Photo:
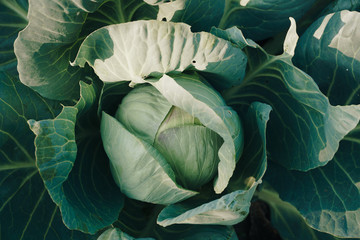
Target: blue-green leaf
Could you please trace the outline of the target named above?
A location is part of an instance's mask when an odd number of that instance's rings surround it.
[[[149,0],[145,0],[147,3],[159,6],[159,12],[157,16],[157,20],[163,20],[175,22],[182,22],[191,25],[191,29],[195,32],[204,31],[209,31],[212,26],[218,26],[219,23],[224,12],[225,4],[225,0],[186,0],[168,1],[156,2]]]
[[[281,198],[293,204],[305,218],[308,224],[317,229],[341,237],[359,237],[360,201],[360,193],[359,189],[360,175],[358,160],[360,156],[360,124],[344,137],[333,159],[324,167],[318,168],[305,173],[294,171],[289,171],[273,163],[265,178],[269,179],[272,185],[279,193]],[[296,50],[295,57],[296,63],[306,71],[311,74],[318,83],[322,91],[327,95],[331,102],[344,105],[349,104],[360,104],[360,99],[358,95],[359,87],[359,57],[353,49],[359,49],[360,46],[355,33],[359,32],[359,13],[346,11],[328,15],[320,19],[309,28],[300,39],[299,46]],[[303,64],[306,62],[312,62],[312,64]]]
[[[76,231],[71,231],[64,226],[59,208],[53,202],[47,192],[36,165],[35,156],[34,140],[35,136],[28,127],[27,119],[35,119],[52,118],[56,116],[61,109],[60,103],[46,100],[30,89],[22,84],[18,79],[3,72],[0,72],[0,189],[0,221],[1,225],[0,236],[1,239],[17,240],[22,239],[40,239],[69,240],[92,239],[92,236],[88,236]]]
[[[360,12],[341,11],[327,15],[319,19],[310,26],[300,39],[297,47],[294,59],[294,64],[309,74],[318,84],[320,89],[329,99],[332,104],[336,105],[341,104],[341,105],[360,104],[360,56],[359,52],[360,48],[360,42],[358,37],[360,33]]]
[[[293,204],[305,218],[308,224],[314,228],[340,237],[354,237],[356,238],[360,236],[359,222],[360,216],[360,195],[359,191],[360,173],[360,168],[358,162],[360,154],[359,135],[359,128],[353,131],[341,142],[339,150],[333,159],[326,166],[305,172],[291,171],[286,169],[275,163],[269,163],[268,171],[265,178],[271,185],[280,194],[280,198]]]
[[[78,39],[82,26],[86,19],[87,11],[94,11],[94,4],[99,5],[105,0],[94,1],[85,1],[78,5],[72,1],[57,0],[55,1],[39,0],[41,1],[31,1],[28,15],[29,23],[26,29],[21,31],[14,45],[15,51],[18,61],[18,69],[21,81],[26,85],[31,87],[43,96],[54,99],[72,99],[78,96],[79,85],[78,83],[82,76],[78,68],[74,68],[69,65],[71,50]]]
[[[123,204],[123,197],[113,181],[110,173],[106,155],[102,147],[99,130],[99,122],[97,118],[97,88],[94,82],[91,86],[80,81],[81,87],[80,101],[74,106],[65,106],[60,114],[54,119],[44,120],[38,121],[30,120],[29,124],[32,130],[36,135],[35,141],[36,151],[36,164],[39,169],[40,174],[51,197],[61,210],[64,223],[68,228],[80,230],[84,232],[93,234],[98,230],[111,224],[116,220]]]
[[[15,73],[17,61],[13,49],[13,44],[16,38],[19,31],[26,27],[27,23],[28,0],[2,0],[0,3],[0,71],[5,71]]]
[[[253,102],[250,106],[246,113],[241,113],[240,116],[244,123],[244,140],[245,144],[243,154],[238,162],[233,176],[229,184],[227,191],[229,192],[241,189],[250,189],[255,181],[260,181],[265,173],[267,167],[266,134],[266,129],[271,109],[269,105],[257,102]]]
[[[232,27],[225,30],[220,29],[215,27],[212,27],[210,33],[214,34],[216,36],[231,42],[241,49],[242,49],[248,46],[256,48],[257,44],[253,41],[250,39],[246,39],[243,34],[237,27]]]
[[[182,23],[174,23],[155,21],[136,21],[127,23],[108,26],[100,29],[89,35],[83,43],[73,64],[83,67],[86,62],[93,67],[96,73],[102,81],[106,82],[129,81],[131,86],[140,83],[144,83],[146,78],[150,76],[160,77],[166,73],[178,73],[188,70],[196,70],[211,73],[212,77],[208,79],[215,87],[219,86],[223,89],[239,84],[244,76],[246,64],[246,58],[243,52],[239,49],[235,47],[229,42],[205,32],[197,33],[190,32],[190,26]]]
[[[236,109],[240,109],[254,101],[259,101],[269,104],[273,109],[272,115],[269,121],[267,139],[268,151],[272,160],[288,168],[304,171],[324,165],[331,160],[338,148],[339,141],[356,126],[360,118],[360,106],[331,106],[326,96],[321,93],[313,79],[308,75],[293,65],[291,59],[295,46],[294,28],[292,26],[285,41],[284,54],[277,56],[270,55],[260,48],[246,47],[245,51],[249,57],[248,72],[242,84],[224,93],[225,98],[228,104]]]
[[[296,240],[300,239],[323,240],[338,240],[340,239],[332,235],[317,231],[309,226],[299,212],[294,206],[287,202],[281,200],[276,192],[264,186],[256,195],[260,200],[265,201],[269,205],[271,214],[270,219],[273,226],[275,228],[278,230],[283,240]]]
[[[244,33],[245,37],[255,40],[261,40],[273,36],[277,33],[285,30],[290,26],[288,20],[290,16],[297,20],[301,18],[316,0],[307,0],[299,2],[295,1],[279,0],[267,1],[269,0],[227,0],[224,14],[218,27],[223,29],[235,26],[239,27]]]
[[[337,12],[344,10],[355,11],[360,11],[360,2],[356,0],[334,0],[336,1],[332,1],[321,13],[322,16],[332,13]]]

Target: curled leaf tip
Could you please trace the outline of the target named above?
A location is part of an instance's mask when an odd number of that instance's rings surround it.
[[[286,53],[290,55],[290,56],[294,56],[294,52],[297,44],[298,38],[299,38],[296,32],[296,23],[294,18],[290,17],[289,19],[291,23],[290,26],[290,27],[285,38],[284,44],[283,47],[284,53]]]

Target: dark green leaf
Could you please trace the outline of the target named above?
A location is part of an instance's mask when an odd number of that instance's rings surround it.
[[[339,104],[343,105],[356,104],[360,104],[360,42],[358,37],[360,33],[360,12],[341,11],[334,14],[330,14],[321,18],[312,24],[308,29],[301,37],[297,46],[294,59],[294,64],[312,76],[319,86],[321,91],[328,97],[331,103],[335,105]]]
[[[360,201],[359,183],[360,179],[360,170],[358,162],[360,155],[360,125],[359,125],[343,138],[333,159],[324,167],[318,168],[305,173],[294,171],[289,171],[273,163],[269,167],[271,168],[265,178],[270,180],[271,184],[279,193],[281,198],[293,204],[305,218],[309,225],[321,231],[342,237],[359,237]],[[359,55],[357,51],[360,47],[358,39],[359,25],[360,14],[355,12],[343,11],[328,15],[316,21],[300,39],[295,58],[297,64],[314,77],[323,92],[327,94],[331,102],[338,104],[360,104],[359,91]],[[309,61],[313,64],[304,64]]]
[[[260,181],[265,173],[267,167],[266,144],[266,126],[269,119],[271,108],[269,105],[257,102],[253,102],[250,106],[247,112],[240,115],[244,122],[244,140],[245,144],[243,154],[238,162],[233,176],[229,184],[227,191],[229,192],[240,189],[249,189],[255,181]]]
[[[298,1],[278,0],[272,1],[260,0],[256,1],[252,0],[228,0],[226,3],[224,16],[223,16],[219,25],[219,28],[225,29],[234,26],[238,26],[244,33],[245,37],[255,40],[261,40],[272,36],[279,32],[286,30],[289,26],[289,17],[293,17],[297,20],[301,18],[306,11],[311,7],[315,0],[307,0],[299,2]]]
[[[270,208],[271,215],[270,217],[272,225],[278,230],[283,240],[296,240],[300,239],[323,240],[338,240],[340,239],[332,235],[320,232],[310,227],[299,212],[294,206],[287,202],[281,200],[276,192],[265,187],[257,194],[257,197],[268,204]]]
[[[360,2],[357,0],[334,0],[336,1],[332,1],[321,13],[322,16],[332,13],[344,10],[355,11],[360,11]]]
[[[69,240],[92,239],[92,236],[86,236],[81,233],[68,230],[63,224],[59,208],[53,202],[47,192],[36,165],[34,153],[34,136],[27,124],[27,119],[33,118],[39,120],[45,118],[54,118],[62,108],[59,103],[46,100],[30,89],[21,84],[17,78],[10,76],[3,72],[0,72],[0,190],[0,238],[9,240],[30,239],[40,239]]]
[[[156,224],[156,219],[163,206],[143,203],[134,200],[126,199],[124,209],[121,214],[118,221],[113,224],[115,226],[134,237],[142,238],[143,237],[152,237],[158,240],[169,240],[167,239],[182,240],[236,240],[238,239],[234,230],[231,226],[207,225],[196,225],[188,224],[172,226],[164,228]]]
[[[225,98],[230,106],[238,110],[248,105],[254,101],[259,101],[269,104],[273,108],[268,127],[267,141],[268,151],[272,160],[290,169],[305,171],[325,164],[331,160],[337,150],[339,141],[358,124],[360,116],[360,106],[331,106],[327,98],[319,90],[317,85],[311,77],[294,66],[291,61],[297,38],[293,24],[284,42],[284,54],[277,56],[268,55],[263,49],[248,47],[244,50],[249,57],[248,70],[243,83],[224,93]]]
[[[218,26],[219,23],[224,12],[225,0],[196,0],[174,1],[158,1],[144,0],[150,4],[157,5],[159,6],[159,13],[157,17],[158,20],[166,21],[179,22],[183,22],[188,24],[192,26],[192,31],[196,32],[203,31],[209,31],[212,26]]]
[[[27,18],[28,0],[1,0],[0,3],[0,71],[6,71],[14,73],[16,72],[16,67],[17,61],[13,49],[13,44],[16,38],[19,31],[26,27],[27,23]]]
[[[53,200],[60,207],[65,225],[71,229],[77,229],[87,233],[93,234],[98,230],[111,224],[116,220],[122,207],[123,198],[118,188],[114,183],[109,170],[108,160],[102,146],[99,130],[99,122],[97,116],[97,108],[98,94],[96,84],[88,85],[80,81],[81,85],[81,98],[75,106],[65,106],[60,114],[54,119],[37,121],[31,120],[29,124],[34,133],[37,135],[35,140],[37,163],[40,173]]]
[[[290,171],[274,163],[269,163],[269,170],[265,176],[265,178],[279,193],[282,199],[291,203],[296,207],[305,218],[308,224],[316,229],[341,237],[360,237],[359,221],[360,217],[360,195],[359,190],[360,174],[360,168],[358,161],[360,154],[360,127],[354,130],[341,141],[339,149],[335,156],[326,166],[305,172]]]
[[[76,53],[79,45],[86,36],[92,31],[98,28],[106,25],[128,21],[131,19],[143,18],[147,18],[154,15],[154,10],[147,11],[146,4],[140,0],[125,1],[83,0],[72,1],[64,0],[56,0],[52,1],[44,0],[30,1],[30,10],[28,15],[29,21],[27,28],[22,31],[15,42],[15,52],[18,59],[18,69],[20,76],[20,80],[26,85],[31,87],[42,95],[49,98],[56,99],[77,99],[79,92],[79,81],[84,79],[86,72],[77,67],[72,67],[69,63]],[[98,10],[92,14],[89,13]],[[146,15],[139,14],[139,12]]]
[[[121,231],[120,229],[116,228],[112,228],[105,231],[105,232],[101,234],[97,240],[134,240],[136,239],[127,234]],[[137,240],[155,240],[152,238],[137,238]]]

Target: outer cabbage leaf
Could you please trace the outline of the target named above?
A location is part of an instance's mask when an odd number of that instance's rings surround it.
[[[147,3],[151,5],[158,6],[159,10],[158,14],[157,15],[157,20],[166,21],[171,21],[174,16],[175,12],[183,12],[184,9],[186,4],[187,0],[176,0],[172,1],[162,0],[143,0]]]
[[[76,0],[72,1],[64,0],[56,0],[52,1],[44,0],[35,1],[30,1],[28,19],[29,17],[29,24],[19,35],[15,43],[15,51],[18,61],[18,70],[20,75],[20,79],[25,85],[29,86],[44,96],[53,99],[77,99],[79,92],[79,86],[78,82],[87,74],[79,68],[70,66],[69,62],[77,51],[80,42],[92,31],[98,28],[106,25],[128,21],[132,19],[145,18],[155,15],[152,6],[147,5],[141,0],[121,1],[87,0]]]
[[[281,198],[293,204],[305,218],[308,224],[317,229],[341,237],[359,237],[360,201],[359,183],[360,179],[360,171],[358,161],[360,154],[359,150],[360,126],[348,133],[340,143],[340,146],[333,159],[326,166],[303,173],[295,171],[289,171],[273,163],[271,169],[265,177],[278,192]],[[359,104],[360,100],[358,96],[359,88],[358,72],[359,58],[356,52],[359,47],[357,39],[359,13],[343,11],[338,13],[328,15],[315,22],[301,38],[299,42],[299,47],[296,51],[295,61],[315,78],[323,92],[327,94],[330,101],[339,104]],[[313,66],[301,64],[302,61],[313,62]],[[352,17],[353,21],[348,21],[348,17]],[[293,195],[294,188],[299,189]],[[302,51],[301,48],[309,48]]]
[[[124,208],[121,215],[119,216],[119,220],[113,224],[116,227],[127,233],[134,237],[142,238],[147,237],[152,237],[158,240],[165,240],[169,239],[180,240],[206,240],[236,240],[238,239],[232,226],[206,225],[200,225],[186,224],[166,227],[161,227],[156,223],[156,219],[163,206],[144,203],[129,199],[126,199]]]
[[[232,27],[225,30],[224,30],[214,27],[213,26],[210,32],[216,36],[217,36],[231,42],[241,49],[242,49],[249,46],[252,47],[256,48],[258,46],[257,45],[254,41],[250,39],[246,39],[241,31],[236,27]]]
[[[247,112],[241,116],[246,126],[244,130],[245,145],[244,152],[239,161],[234,173],[226,190],[227,193],[220,197],[212,195],[208,193],[201,193],[200,196],[183,202],[165,207],[160,213],[157,221],[160,225],[165,226],[173,224],[189,223],[194,224],[213,224],[226,225],[235,224],[245,219],[249,211],[250,203],[254,192],[265,172],[266,168],[266,153],[265,138],[266,124],[269,118],[270,108],[267,104],[253,103]]]
[[[310,26],[300,39],[295,53],[294,64],[312,76],[319,86],[320,90],[327,95],[331,103],[335,105],[339,104],[344,105],[348,105],[353,103],[360,104],[360,98],[360,43],[359,39],[360,33],[360,13],[356,12],[343,11],[330,14],[319,19]]]
[[[66,99],[77,98],[79,87],[78,83],[81,76],[78,68],[74,68],[69,65],[70,56],[72,47],[77,40],[88,11],[93,11],[95,6],[102,4],[104,0],[94,2],[90,1],[81,5],[82,9],[77,6],[78,2],[59,0],[53,1],[30,1],[28,14],[29,22],[28,26],[19,35],[15,43],[15,51],[18,61],[18,69],[21,81],[46,97],[57,99]]]
[[[102,233],[97,240],[135,240],[136,238],[134,238],[123,232],[120,229],[116,228],[111,228]],[[137,238],[139,240],[155,240],[152,238]]]
[[[27,119],[34,119],[53,118],[61,111],[61,105],[57,102],[46,100],[30,89],[22,84],[18,79],[3,72],[0,72],[0,185],[1,189],[0,198],[0,220],[1,224],[0,239],[6,239],[13,240],[33,238],[38,239],[60,239],[65,240],[72,239],[76,240],[85,239],[92,239],[92,236],[88,236],[77,231],[71,231],[64,226],[59,207],[54,204],[47,192],[37,167],[35,159],[34,136],[27,124]]]
[[[168,2],[170,1],[157,1],[145,0],[147,3],[159,6],[159,12],[157,16],[157,20],[163,20],[175,22],[183,22],[191,25],[191,29],[196,32],[201,31],[209,31],[212,26],[218,26],[223,15],[225,6],[225,0],[219,0],[215,1],[211,0],[179,0]]]
[[[99,123],[97,119],[97,88],[94,82],[91,86],[81,82],[81,95],[80,99],[75,106],[64,106],[62,111],[56,118],[47,120],[35,121],[30,119],[29,124],[32,130],[36,135],[35,141],[36,151],[36,164],[39,169],[40,174],[53,201],[57,204],[61,211],[64,223],[68,228],[80,230],[84,232],[93,234],[98,230],[111,224],[116,220],[123,204],[123,198],[117,187],[112,180],[108,165],[103,159],[107,159],[101,143],[99,131]]]
[[[266,136],[266,132],[267,124],[271,110],[269,105],[257,102],[253,102],[245,113],[241,113],[240,115],[244,122],[244,140],[245,144],[243,154],[238,162],[233,176],[229,184],[227,191],[230,192],[239,189],[247,189],[251,188],[254,182],[259,182],[263,177],[267,168],[267,159]]]
[[[311,239],[314,240],[338,240],[340,239],[332,235],[317,231],[309,226],[306,222],[303,217],[295,207],[289,203],[281,200],[276,192],[268,188],[265,182],[264,188],[262,188],[260,192],[256,194],[259,199],[266,202],[269,206],[271,210],[271,215],[270,217],[272,225],[278,230],[283,240]]]
[[[0,3],[0,66],[0,71],[5,71],[15,73],[17,61],[13,49],[13,44],[16,38],[19,31],[26,27],[27,23],[27,18],[28,0],[8,0],[6,1],[2,0]]]
[[[260,101],[269,104],[273,109],[271,120],[268,126],[268,150],[271,160],[279,163],[289,169],[295,169],[304,171],[324,165],[331,160],[338,148],[339,141],[358,124],[360,116],[360,106],[332,106],[326,97],[321,93],[313,79],[308,75],[297,68],[292,64],[291,60],[295,47],[297,38],[294,21],[284,42],[284,54],[277,56],[268,55],[262,48],[245,48],[245,52],[250,56],[247,75],[242,84],[223,93],[228,104],[238,110],[254,101]]]
[[[190,26],[182,23],[173,23],[154,21],[137,21],[127,23],[109,26],[100,29],[89,35],[83,43],[73,64],[83,67],[86,62],[93,67],[96,73],[102,81],[106,82],[129,81],[131,86],[140,83],[144,83],[146,78],[150,76],[155,77],[159,77],[165,73],[178,73],[188,70],[195,70],[207,72],[212,74],[211,83],[216,87],[221,85],[221,88],[227,88],[240,83],[245,73],[246,59],[244,54],[240,49],[233,47],[231,43],[205,32],[197,33],[190,32]]]
[[[166,227],[173,224],[201,224],[224,225],[233,225],[245,219],[249,211],[251,199],[259,182],[255,182],[249,190],[240,190],[234,191],[219,198],[211,201],[206,198],[206,203],[200,204],[204,201],[198,201],[191,199],[187,202],[185,202],[168,206],[161,211],[157,220],[157,223],[162,226]]]
[[[356,0],[334,0],[336,1],[332,1],[321,13],[322,16],[332,13],[337,12],[344,10],[355,11],[360,11],[360,2]]]
[[[315,0],[307,0],[299,2],[295,1],[279,0],[226,0],[225,12],[218,27],[223,29],[235,26],[239,27],[243,32],[246,37],[255,40],[261,40],[273,36],[277,33],[287,29],[289,26],[288,18],[292,17],[297,20],[301,18],[307,10],[311,7]]]
[[[360,178],[359,175],[360,170],[358,162],[360,151],[359,143],[350,138],[346,137],[340,144],[340,149],[332,160],[325,166],[306,172],[290,171],[274,163],[269,163],[269,170],[264,178],[280,193],[280,198],[293,204],[299,211],[309,225],[318,230],[340,237],[353,237],[357,238],[360,236],[359,227],[360,209],[359,204],[360,200],[359,187]],[[359,128],[350,133],[351,138],[359,139]]]

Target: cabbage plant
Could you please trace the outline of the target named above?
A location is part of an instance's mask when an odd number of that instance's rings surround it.
[[[0,239],[268,239],[360,239],[360,197],[360,126],[360,38],[360,4],[356,1],[336,1],[308,0],[302,2],[279,0],[271,1],[259,0],[53,0],[0,0]]]

